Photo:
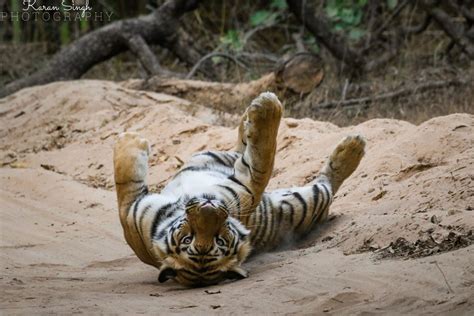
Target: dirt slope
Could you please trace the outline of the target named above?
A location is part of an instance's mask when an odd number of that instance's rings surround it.
[[[215,125],[219,118],[208,109],[168,95],[129,90],[110,82],[94,81],[74,81],[27,89],[0,101],[0,238],[0,312],[6,314],[54,313],[157,314],[179,313],[258,314],[273,312],[280,314],[344,314],[413,313],[420,314],[443,313],[470,314],[474,309],[474,175],[474,117],[465,113],[436,118],[417,126],[401,121],[385,119],[371,120],[357,126],[341,128],[331,124],[309,120],[284,119],[280,128],[278,152],[271,188],[306,184],[313,177],[337,141],[349,133],[362,133],[368,140],[367,153],[359,168],[340,190],[332,207],[330,220],[305,241],[282,251],[255,256],[246,264],[252,275],[247,280],[201,289],[184,289],[173,283],[161,285],[156,282],[157,270],[140,263],[125,243],[118,218],[112,175],[112,147],[117,134],[126,130],[139,132],[151,141],[153,154],[149,182],[158,190],[193,152],[205,149],[227,150],[233,147],[236,131]]]

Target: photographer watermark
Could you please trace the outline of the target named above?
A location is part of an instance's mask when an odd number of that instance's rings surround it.
[[[90,20],[97,21],[110,21],[113,14],[113,12],[106,11],[102,12],[98,11],[94,11],[90,4],[90,0],[61,0],[60,5],[41,5],[37,3],[37,0],[17,0],[22,2],[22,6],[21,11],[14,12],[0,12],[0,21],[46,21],[44,22],[53,21],[59,22],[64,21]]]

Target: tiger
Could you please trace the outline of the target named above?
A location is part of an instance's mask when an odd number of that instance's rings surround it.
[[[290,240],[296,240],[308,234],[317,224],[325,221],[334,196],[343,182],[354,172],[364,154],[365,140],[361,135],[351,135],[344,138],[335,148],[320,171],[308,185],[265,192],[273,171],[278,133],[283,107],[276,95],[266,91],[254,99],[245,111],[239,123],[237,144],[234,151],[205,151],[194,154],[172,178],[159,194],[149,192],[146,181],[150,151],[149,142],[133,132],[126,132],[119,135],[114,148],[114,173],[120,220],[126,241],[141,261],[158,269],[158,283],[172,279],[185,286],[197,287],[216,284],[228,280],[238,280],[248,277],[248,272],[241,266],[249,255],[278,248]]]

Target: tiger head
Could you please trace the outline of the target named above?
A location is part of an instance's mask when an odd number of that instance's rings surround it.
[[[157,249],[160,253],[160,257],[163,258],[158,278],[159,283],[172,279],[182,284],[190,286],[203,286],[215,284],[227,279],[239,279],[246,278],[248,274],[240,266],[249,254],[251,250],[248,230],[236,219],[231,217],[227,208],[224,203],[218,200],[203,198],[194,198],[185,203],[185,210],[179,218],[172,219],[166,230],[166,234],[157,240]]]

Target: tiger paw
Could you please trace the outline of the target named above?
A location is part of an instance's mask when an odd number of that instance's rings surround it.
[[[248,140],[256,142],[257,138],[264,142],[268,141],[273,142],[276,138],[281,117],[282,116],[283,108],[276,95],[270,92],[266,92],[261,94],[253,100],[247,111],[247,119],[245,123],[245,133]]]
[[[121,184],[132,182],[140,182],[145,181],[148,167],[148,157],[150,150],[149,142],[145,139],[140,137],[137,133],[126,132],[119,135],[118,139],[115,145],[114,152],[114,159],[115,181],[116,183]]]
[[[362,136],[358,135],[351,135],[343,139],[337,146],[331,155],[329,159],[329,166],[330,170],[328,170],[331,176],[337,181],[341,182],[352,174],[357,167],[364,154],[365,144],[366,144],[365,140]]]

